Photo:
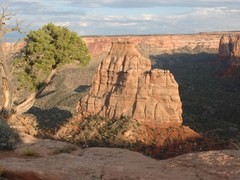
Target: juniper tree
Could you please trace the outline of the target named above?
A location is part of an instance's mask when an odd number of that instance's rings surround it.
[[[57,69],[64,64],[75,61],[82,65],[85,65],[89,62],[90,58],[87,47],[81,39],[76,33],[70,31],[66,28],[56,26],[51,23],[42,27],[41,29],[35,31],[31,31],[25,38],[27,44],[23,50],[20,57],[18,57],[15,64],[18,74],[23,74],[25,79],[30,79],[34,87],[34,92],[23,101],[13,103],[14,96],[13,92],[9,62],[10,62],[13,56],[7,56],[3,46],[3,39],[6,34],[16,31],[20,31],[19,23],[13,26],[8,24],[14,16],[13,14],[9,13],[7,8],[2,7],[2,11],[0,15],[0,70],[1,86],[3,94],[3,100],[0,107],[0,120],[10,120],[14,116],[27,111],[31,108],[36,99],[48,85],[52,80]]]
[[[73,32],[68,29],[64,27],[57,26],[51,23],[50,23],[35,31],[31,31],[26,37],[25,40],[27,43],[26,47],[22,50],[22,55],[17,61],[16,65],[19,66],[18,76],[21,81],[33,89],[38,87],[46,76],[48,74],[53,70],[58,68],[65,64],[73,62],[77,62],[81,65],[86,65],[90,60],[90,56],[87,48],[84,42],[78,35],[76,32]],[[25,80],[28,79],[28,81]]]

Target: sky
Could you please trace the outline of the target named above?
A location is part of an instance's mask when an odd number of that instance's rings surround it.
[[[113,35],[136,34],[184,34],[215,31],[240,31],[240,0],[0,0],[0,5],[7,5],[10,11],[16,14],[16,18],[19,20],[25,20],[21,27],[27,32],[41,28],[43,25],[51,22],[57,25],[68,27],[69,29],[78,33],[82,36],[89,35]],[[10,34],[8,38],[12,38],[16,36],[15,34]]]

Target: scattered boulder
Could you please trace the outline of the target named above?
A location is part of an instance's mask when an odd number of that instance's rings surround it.
[[[91,116],[95,115],[104,116],[110,118],[119,118],[123,116],[132,118],[144,123],[161,125],[165,127],[182,125],[182,105],[179,94],[178,85],[173,76],[168,70],[155,69],[151,71],[151,61],[143,56],[137,51],[132,43],[126,42],[118,42],[112,44],[111,51],[105,60],[101,62],[94,77],[89,93],[81,99],[77,109],[83,116]]]

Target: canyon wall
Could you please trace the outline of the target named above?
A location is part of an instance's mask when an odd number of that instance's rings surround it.
[[[227,61],[228,62],[228,66],[224,72],[223,71],[223,76],[239,76],[240,74],[239,70],[240,62],[240,34],[236,34],[238,35],[225,35],[221,37],[219,44],[219,57],[223,60]]]
[[[82,37],[89,49],[91,53],[92,57],[98,57],[102,55],[106,55],[110,50],[111,46],[111,42],[124,41],[128,41],[133,43],[135,47],[139,50],[141,54],[147,57],[150,55],[154,55],[166,53],[172,53],[176,50],[186,47],[193,49],[197,47],[201,47],[207,49],[219,49],[219,42],[220,38],[224,35],[226,36],[239,34],[240,32],[212,32],[210,33],[203,33],[179,35],[178,34],[174,35],[133,35],[111,36],[88,36]],[[13,48],[12,43],[4,43],[5,49],[7,51]],[[19,49],[25,45],[25,43],[19,42],[16,48]]]
[[[17,52],[27,44],[24,42],[16,42],[12,43],[6,42],[1,45],[3,45],[2,48],[3,46],[3,51],[8,53],[12,53]]]
[[[238,32],[217,32],[215,33],[203,33],[183,35],[146,35],[112,36],[93,36],[83,37],[84,42],[85,41],[89,48],[93,57],[99,56],[104,54],[106,55],[109,51],[111,47],[111,42],[122,41],[128,41],[133,43],[135,47],[139,50],[141,54],[147,57],[150,55],[154,55],[166,53],[171,53],[179,49],[186,47],[193,49],[199,47],[207,49],[218,49],[219,45],[219,41],[222,35],[234,35]]]
[[[177,126],[182,124],[182,105],[179,94],[178,85],[173,76],[168,70],[163,70],[157,69],[151,70],[151,61],[143,56],[137,51],[132,43],[117,42],[112,44],[111,50],[106,59],[100,63],[97,71],[93,79],[92,85],[88,94],[79,101],[78,111],[84,116],[98,115],[110,118],[130,117],[141,122],[154,125],[155,124],[165,126],[177,125]]]

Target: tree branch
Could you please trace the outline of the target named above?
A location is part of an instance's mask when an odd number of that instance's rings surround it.
[[[2,79],[3,100],[2,106],[0,109],[0,117],[7,120],[14,114],[13,107],[13,93],[10,74],[8,63],[10,62],[11,56],[7,57],[5,53],[4,54],[3,43],[3,38],[5,34],[11,32],[16,31],[20,32],[20,28],[19,24],[22,22],[16,21],[16,25],[12,27],[11,26],[7,27],[6,22],[7,21],[11,20],[14,15],[10,13],[8,13],[8,8],[6,7],[2,7],[2,11],[0,15],[0,75]]]
[[[3,48],[1,43],[0,50],[0,68],[2,80],[3,98],[3,105],[2,110],[5,110],[10,111],[10,110],[12,107],[12,88],[10,80],[10,74],[6,60],[5,56],[3,52]]]
[[[36,92],[33,93],[26,99],[21,103],[14,108],[14,113],[16,114],[20,114],[27,111],[32,107],[34,103],[37,98],[42,92],[51,82],[55,75],[56,71],[56,69],[54,69],[46,79],[45,81]]]

